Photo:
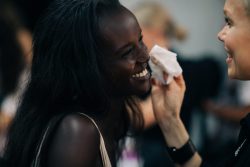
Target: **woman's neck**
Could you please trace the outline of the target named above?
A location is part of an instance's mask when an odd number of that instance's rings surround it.
[[[127,114],[126,113],[125,107],[124,100],[115,98],[113,99],[111,99],[110,104],[109,110],[107,111],[105,115],[100,121],[100,129],[102,134],[104,138],[105,144],[109,154],[112,162],[115,162],[116,159],[115,158],[118,150],[119,150],[118,146],[118,142],[121,137],[124,137],[125,134],[127,129],[127,119],[123,116]]]

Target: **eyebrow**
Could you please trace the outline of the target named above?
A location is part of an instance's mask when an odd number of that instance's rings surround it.
[[[228,15],[226,14],[228,13],[226,9],[223,10],[224,15]]]
[[[223,11],[224,15],[228,16],[229,15],[231,14],[227,11],[229,10],[224,9]]]

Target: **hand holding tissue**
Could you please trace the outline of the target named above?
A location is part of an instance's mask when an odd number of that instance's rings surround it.
[[[170,83],[173,79],[173,77],[176,77],[182,74],[182,69],[177,61],[177,54],[173,52],[168,51],[168,50],[157,45],[155,45],[152,49],[149,54],[150,55],[150,59],[149,64],[152,71],[152,78],[154,78],[158,80],[163,84],[165,85]],[[164,80],[163,76],[163,72],[165,72],[169,75],[168,76],[167,80]]]

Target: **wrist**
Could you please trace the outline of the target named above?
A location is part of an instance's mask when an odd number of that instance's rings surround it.
[[[189,136],[183,123],[180,118],[175,118],[167,120],[164,123],[160,124],[160,127],[164,136],[166,142],[169,147],[174,147],[179,148],[181,147],[188,141],[189,137]]]
[[[174,128],[172,127],[175,126],[181,122],[182,122],[180,116],[177,114],[168,114],[166,115],[162,115],[164,116],[160,115],[157,120],[157,121],[159,125],[160,126],[167,130],[170,129]]]
[[[179,148],[173,147],[167,147],[167,150],[170,156],[175,163],[179,164],[183,164],[190,160],[194,155],[197,151],[194,145],[191,140],[192,139],[188,139],[188,140],[184,145]]]

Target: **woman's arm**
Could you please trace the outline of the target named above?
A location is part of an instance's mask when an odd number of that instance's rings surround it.
[[[96,162],[98,161],[99,155],[99,144],[100,146],[99,139],[99,135],[98,131],[93,123],[89,119],[78,114],[72,114],[65,117],[60,124],[56,132],[49,149],[48,158],[48,167],[91,167],[96,166]]]
[[[168,147],[174,147],[178,149],[182,147],[189,139],[189,135],[183,123],[180,118],[180,111],[186,87],[185,88],[185,83],[182,76],[180,76],[175,78],[169,85],[163,85],[156,80],[152,80],[153,85],[152,94],[152,104],[156,119],[161,129]],[[200,155],[196,152],[192,157],[180,166],[187,167],[199,167],[202,161]]]
[[[157,123],[154,115],[152,104],[151,96],[150,95],[147,99],[143,100],[140,101],[140,105],[142,114],[143,115],[144,123],[144,128],[146,129],[156,124]]]

